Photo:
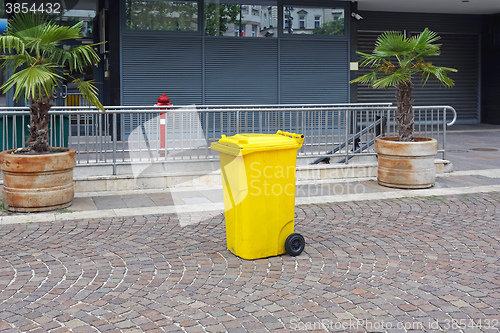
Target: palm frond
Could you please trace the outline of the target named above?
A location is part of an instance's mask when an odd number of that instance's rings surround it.
[[[431,31],[427,27],[423,32],[415,36],[410,39],[410,44],[411,42],[413,48],[413,52],[417,58],[424,58],[430,56],[436,56],[440,54],[440,50],[441,44],[435,44],[440,38],[436,33]]]
[[[362,84],[364,84],[373,85],[373,84],[377,79],[377,73],[374,71],[372,71],[368,73],[352,80],[351,79],[350,83],[358,82]]]
[[[419,64],[419,68],[422,74],[422,85],[426,84],[429,78],[433,77],[446,86],[450,87],[454,85],[454,81],[448,77],[448,72],[457,72],[457,70],[452,68],[434,66],[430,63],[422,62],[424,63]]]
[[[360,56],[361,54],[361,66],[366,67],[377,67],[383,59],[383,58],[370,54],[363,53],[361,52],[357,52]]]
[[[405,72],[401,71],[396,71],[396,72],[381,78],[377,80],[373,83],[373,87],[377,89],[386,89],[389,87],[397,86],[401,83],[408,82],[411,78],[409,74]]]
[[[0,58],[2,62],[1,66],[7,70],[14,70],[26,64],[34,64],[36,60],[30,55],[26,53],[22,53],[20,54],[3,55]]]
[[[406,70],[410,72],[412,71],[412,67],[414,66],[416,58],[412,55],[407,55],[409,56],[401,57],[399,59],[399,67]]]
[[[13,52],[20,53],[26,52],[25,51],[25,42],[20,38],[15,36],[7,35],[1,35],[0,38],[0,47],[5,55],[5,53]]]
[[[410,42],[411,42],[415,52],[419,53],[423,50],[424,50],[428,49],[433,47],[431,46],[439,46],[433,43],[437,42],[440,38],[435,32],[431,31],[427,28],[425,28],[421,33],[417,35],[412,37]]]
[[[40,37],[40,41],[47,44],[56,43],[66,40],[74,39],[82,37],[81,29],[83,22],[79,22],[71,27],[65,26],[60,26],[54,25],[45,31]]]
[[[411,51],[411,47],[409,44],[405,34],[401,34],[400,32],[392,31],[387,31],[378,37],[373,53],[374,55],[385,58],[390,57],[394,57],[399,55],[403,55]]]
[[[55,43],[51,44],[47,44],[43,43],[42,45],[41,43],[42,49],[44,51],[42,51],[40,56],[44,58],[47,61],[52,63],[61,65],[62,67],[62,61],[61,63],[62,55],[67,51]]]
[[[433,46],[435,47],[424,50],[417,54],[416,55],[417,58],[425,58],[431,56],[437,56],[441,54],[440,47],[439,45],[435,45]]]
[[[20,96],[24,95],[27,99],[40,97],[43,91],[48,97],[51,94],[58,82],[62,77],[55,73],[53,65],[39,64],[40,65],[29,66],[26,68],[13,74],[0,88],[5,92],[15,87],[14,95],[14,99],[18,100]]]
[[[28,12],[30,13],[14,15],[14,17],[8,21],[7,28],[7,34],[21,38],[37,38],[42,35],[45,28],[48,23],[47,19],[41,16],[33,14],[32,12]]]
[[[450,78],[448,76],[448,72],[456,72],[456,70],[451,68],[441,67],[432,67],[432,71],[430,72],[426,72],[424,73],[429,73],[433,75],[438,81],[446,86],[450,87],[454,85],[454,81]]]
[[[84,45],[73,48],[69,50],[64,51],[61,55],[61,62],[63,65],[68,64],[71,72],[78,70],[83,70],[83,68],[97,63],[101,60],[93,48],[96,44],[90,45]]]
[[[78,79],[77,79],[72,82],[77,84],[77,88],[88,101],[93,105],[97,107],[102,111],[105,112],[105,110],[102,104],[99,100],[98,95],[98,90],[95,86],[93,80],[86,81],[82,81]]]

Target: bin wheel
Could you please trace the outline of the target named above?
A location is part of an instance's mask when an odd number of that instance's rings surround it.
[[[297,256],[301,254],[305,247],[305,240],[303,236],[297,233],[292,233],[292,234],[288,236],[285,242],[285,252],[291,256]]]

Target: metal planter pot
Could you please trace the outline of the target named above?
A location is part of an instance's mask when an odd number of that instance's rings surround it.
[[[396,136],[376,138],[375,149],[378,155],[378,167],[377,178],[380,185],[397,188],[412,189],[428,188],[433,186],[435,181],[435,170],[434,159],[437,152],[437,142],[435,139],[422,137],[414,137],[415,142],[400,142]]]
[[[13,150],[4,151],[0,153],[0,169],[2,170],[4,183],[2,192],[2,196],[4,205],[9,211],[22,212],[36,212],[53,210],[70,206],[74,198],[73,168],[76,164],[76,150],[68,148],[55,148],[63,151],[59,152],[42,154],[12,154]]]

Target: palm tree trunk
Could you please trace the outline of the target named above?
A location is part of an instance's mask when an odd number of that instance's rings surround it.
[[[54,96],[47,96],[43,91],[41,98],[30,99],[30,125],[29,129],[31,134],[27,141],[31,149],[37,153],[41,153],[50,151],[49,138],[49,130],[48,126],[49,120],[49,111],[52,105],[50,103]],[[37,93],[36,96],[40,96]]]
[[[396,120],[398,123],[399,132],[398,135],[399,141],[408,142],[413,142],[414,120],[413,105],[412,92],[413,86],[411,82],[405,82],[399,84],[396,88],[397,112]]]

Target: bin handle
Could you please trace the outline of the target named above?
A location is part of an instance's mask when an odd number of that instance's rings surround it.
[[[278,130],[276,134],[284,136],[289,137],[296,140],[300,145],[302,145],[304,140],[304,136],[303,134],[299,134]]]

